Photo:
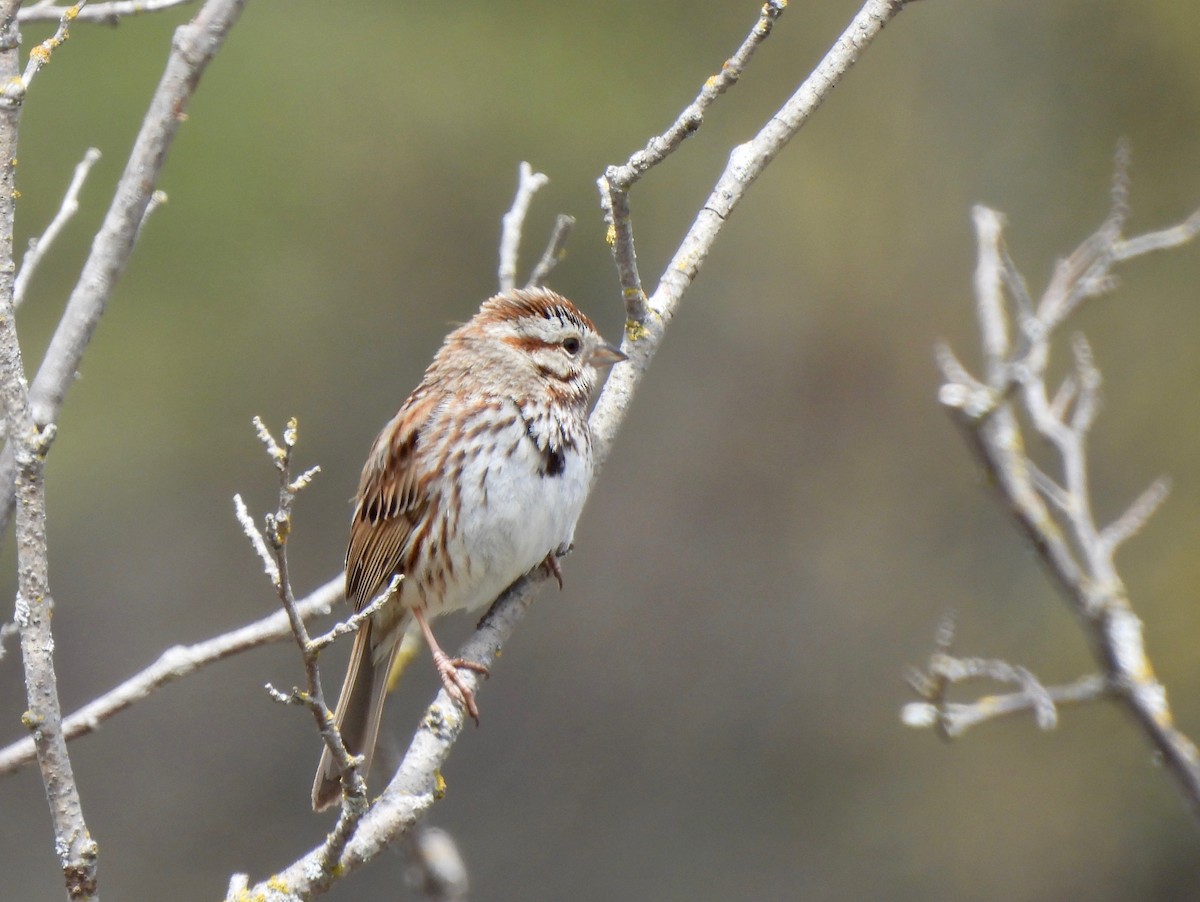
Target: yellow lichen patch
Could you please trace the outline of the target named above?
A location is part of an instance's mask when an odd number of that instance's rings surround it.
[[[627,320],[625,326],[625,335],[632,341],[638,341],[648,336],[649,330],[642,324],[633,320]]]
[[[616,240],[616,230],[615,225],[610,224],[606,230],[605,239],[606,242],[610,247],[614,245]]]
[[[446,782],[440,771],[435,771],[434,780],[435,778],[435,798],[439,800],[443,799],[445,797],[447,786]]]

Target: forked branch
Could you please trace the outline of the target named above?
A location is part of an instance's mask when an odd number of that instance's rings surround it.
[[[1114,182],[1112,211],[1100,228],[1057,266],[1045,292],[1034,302],[1003,243],[1003,217],[993,210],[977,206],[974,215],[978,245],[975,293],[984,354],[984,377],[973,377],[947,346],[937,354],[944,381],[938,396],[960,427],[1021,530],[1031,541],[1088,634],[1100,674],[1038,696],[1031,675],[1019,697],[984,698],[968,706],[948,704],[943,689],[962,678],[983,675],[1004,679],[1027,671],[1011,667],[1007,677],[993,668],[981,675],[946,654],[937,655],[916,684],[923,701],[905,709],[905,722],[912,726],[936,726],[949,736],[987,719],[1025,709],[1047,711],[1045,704],[1113,697],[1130,711],[1174,778],[1196,819],[1200,822],[1200,755],[1191,739],[1174,726],[1165,688],[1155,675],[1143,643],[1142,625],[1113,560],[1118,547],[1140,531],[1166,497],[1169,483],[1156,479],[1113,523],[1097,524],[1092,508],[1086,440],[1099,411],[1100,372],[1087,341],[1079,334],[1071,337],[1072,370],[1053,392],[1048,385],[1047,371],[1057,331],[1084,302],[1115,288],[1114,265],[1142,254],[1179,246],[1200,232],[1200,211],[1175,227],[1128,239],[1122,233],[1127,210],[1127,151],[1122,146]],[[1045,473],[1026,455],[1026,421],[1037,438],[1047,443],[1057,457],[1059,473]]]

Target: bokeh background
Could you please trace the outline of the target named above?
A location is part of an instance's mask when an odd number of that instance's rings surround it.
[[[445,772],[449,790],[430,818],[457,836],[478,900],[977,899],[1193,899],[1200,895],[1200,835],[1140,735],[1116,708],[1071,709],[1049,735],[1022,719],[988,726],[951,745],[899,725],[906,665],[924,662],[943,610],[959,611],[958,650],[1020,662],[1048,681],[1070,680],[1091,667],[1078,627],[983,482],[954,428],[937,406],[933,345],[943,337],[976,362],[969,206],[984,201],[1008,214],[1010,247],[1033,285],[1105,216],[1114,145],[1128,135],[1134,151],[1133,230],[1175,223],[1200,202],[1200,18],[1190,0],[1016,0],[968,3],[924,0],[897,18],[737,210],[675,320],[580,525],[563,592],[544,591],[481,695],[483,726],[464,735]],[[274,473],[249,428],[251,416],[301,421],[299,460],[324,470],[300,501],[291,556],[298,592],[338,571],[358,468],[375,433],[418,379],[443,334],[495,289],[496,234],[522,159],[552,176],[531,214],[524,262],[533,262],[556,212],[579,218],[569,256],[551,280],[616,337],[623,319],[593,182],[671,121],[754,23],[756,2],[256,2],[206,75],[161,179],[171,201],[153,216],[69,395],[47,472],[61,700],[70,711],[149,663],[167,646],[206,638],[274,610],[274,597],[231,513],[237,491],[260,513],[274,502]],[[307,807],[319,742],[305,713],[271,704],[261,686],[302,680],[296,651],[284,644],[220,664],[166,689],[72,746],[106,897],[205,901],[222,895],[230,872],[267,875],[319,841],[332,822]],[[1106,407],[1091,446],[1097,510],[1111,517],[1160,473],[1175,479],[1169,504],[1118,558],[1182,727],[1200,736],[1200,409],[1200,245],[1126,266],[1121,289],[1079,316],[1106,378]],[[21,126],[19,244],[45,227],[87,146],[103,150],[77,219],[50,256],[19,319],[28,363],[38,361],[110,195],[184,9],[107,29],[81,25],[34,83]],[[789,95],[858,8],[854,0],[793,4],[744,77],[680,152],[632,195],[642,272],[651,286],[728,156]],[[0,781],[0,895],[18,901],[63,897],[39,778],[32,768]],[[436,684],[431,667],[414,670],[387,716],[388,755],[398,754]],[[330,899],[409,899],[399,852],[347,880]],[[22,675],[13,641],[0,667],[0,740],[21,737]],[[462,616],[439,627],[452,647],[471,627]],[[326,683],[339,681],[345,648],[327,660]],[[13,588],[11,534],[4,539],[3,581]],[[26,48],[50,29],[26,29]]]

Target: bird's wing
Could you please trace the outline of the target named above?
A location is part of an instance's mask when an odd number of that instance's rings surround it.
[[[395,574],[404,572],[410,561],[411,540],[431,511],[431,486],[433,474],[425,471],[431,456],[420,451],[422,427],[436,408],[436,398],[414,394],[377,438],[365,465],[360,482],[357,505],[353,516],[345,566],[346,595],[360,611],[382,590]]]

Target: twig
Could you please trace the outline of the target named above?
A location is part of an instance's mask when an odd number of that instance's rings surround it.
[[[358,631],[359,627],[384,606],[390,602],[398,589],[403,577],[397,573],[392,579],[384,591],[367,605],[343,621],[339,622],[327,632],[309,640],[306,645],[306,650],[315,655],[343,636],[352,634]]]
[[[559,214],[556,218],[556,222],[547,246],[538,262],[531,273],[525,287],[529,288],[542,287],[549,275],[566,254],[566,247],[576,221],[574,217],[566,214]]]
[[[634,323],[643,325],[649,312],[637,265],[628,194],[633,185],[674,151],[702,125],[704,114],[714,101],[738,80],[756,49],[769,35],[775,22],[786,8],[786,0],[769,0],[763,6],[756,24],[733,56],[723,64],[719,73],[708,78],[697,96],[665,132],[650,139],[644,148],[633,154],[623,166],[609,166],[598,182],[602,210],[609,228],[609,241],[612,246],[628,317]]]
[[[51,36],[32,48],[29,53],[25,69],[20,78],[6,82],[1,92],[6,99],[18,104],[21,103],[33,80],[42,67],[50,62],[53,54],[69,37],[69,27],[86,5],[87,0],[79,0],[74,5],[62,8],[57,29]]]
[[[79,205],[78,200],[84,183],[92,168],[101,157],[100,151],[95,148],[88,148],[81,162],[76,166],[60,207],[41,237],[31,238],[14,284],[13,304],[16,309],[23,303],[28,285],[39,264],[67,223],[77,213]]]
[[[146,207],[138,224],[134,240],[135,242],[139,239],[144,228],[149,218],[155,211],[168,202],[168,196],[166,192],[161,190],[155,190],[150,197]]]
[[[263,563],[265,571],[273,586],[278,589],[282,583],[278,565],[262,534],[254,522],[240,494],[234,494],[235,515],[238,521],[256,553]]]
[[[1018,683],[1025,687],[1021,691],[998,695],[983,696],[970,703],[950,703],[942,697],[904,705],[901,714],[902,723],[913,728],[935,727],[948,739],[958,738],[970,728],[980,724],[1030,711],[1038,715],[1038,725],[1042,730],[1052,729],[1057,723],[1057,707],[1088,703],[1111,696],[1111,691],[1104,677],[1094,674],[1082,676],[1071,683],[1057,686],[1042,686],[1027,670],[1020,669],[1021,678],[1016,678],[1018,671],[1006,662],[981,662],[995,666],[1015,677],[1007,680],[989,673],[967,673],[964,667],[963,680],[978,677]],[[957,664],[970,664],[970,659],[965,659]]]
[[[907,4],[901,0],[867,0],[816,68],[751,140],[734,148],[727,165],[663,273],[653,295],[646,301],[648,316],[639,311],[636,293],[641,288],[627,280],[620,257],[616,259],[629,318],[623,350],[630,356],[626,364],[612,369],[592,416],[598,474],[632,398],[662,340],[666,326],[701,267],[728,218],[754,182],[827,97],[879,33]],[[754,48],[763,39],[755,36],[763,26],[761,19],[742,48]],[[767,4],[777,15],[782,3]],[[608,189],[602,186],[602,207]],[[604,181],[614,188],[607,172]],[[614,187],[622,191],[619,176]],[[750,58],[748,49],[741,65]],[[618,237],[625,226],[617,226]]]
[[[366,785],[359,771],[361,759],[351,754],[345,744],[332,712],[325,703],[318,664],[320,650],[348,630],[332,630],[318,646],[311,640],[292,592],[288,570],[287,541],[291,531],[292,511],[297,494],[310,483],[319,468],[313,467],[294,480],[291,475],[291,459],[298,437],[297,421],[292,417],[285,426],[282,443],[276,441],[259,417],[253,421],[256,432],[278,471],[280,485],[277,511],[265,516],[265,530],[260,534],[239,500],[239,516],[257,552],[274,565],[273,583],[302,657],[307,683],[306,690],[293,689],[290,694],[281,692],[268,683],[265,688],[272,698],[282,703],[303,705],[312,714],[319,733],[340,769],[343,789],[342,807],[336,827],[328,834],[321,851],[321,873],[332,883],[343,850],[367,808]],[[372,611],[389,602],[402,578],[398,576],[393,578],[387,589],[371,607]]]
[[[985,358],[986,386],[967,374],[947,350],[939,355],[945,381],[938,398],[953,414],[1017,522],[1047,564],[1052,577],[1088,631],[1100,668],[1103,694],[1094,683],[1076,684],[1079,700],[1108,693],[1129,709],[1177,782],[1195,818],[1200,822],[1200,753],[1193,742],[1174,726],[1165,689],[1156,677],[1145,650],[1140,621],[1115,566],[1114,553],[1121,544],[1140,531],[1167,495],[1168,482],[1158,479],[1114,523],[1099,528],[1092,514],[1086,440],[1099,410],[1100,374],[1087,341],[1077,334],[1070,343],[1076,368],[1051,399],[1046,384],[1051,335],[1084,301],[1114,288],[1113,265],[1137,255],[1176,246],[1200,232],[1200,211],[1180,225],[1128,240],[1120,234],[1128,209],[1127,149],[1119,153],[1111,212],[1101,227],[1058,266],[1033,315],[1020,278],[1002,248],[1002,218],[993,211],[977,207],[975,219],[979,250],[976,277],[976,297]],[[1043,474],[1026,455],[1023,431],[1012,407],[1019,401],[1037,434],[1052,447],[1062,466],[1061,481]],[[1020,709],[1017,701],[1003,697],[955,714],[954,722],[964,728],[981,719],[980,711]],[[1022,319],[1023,342],[1010,346],[1006,288],[1015,314]],[[912,719],[921,720],[920,709],[909,709]]]
[[[76,17],[77,21],[95,23],[113,26],[117,25],[122,17],[133,16],[161,11],[195,2],[195,0],[115,0],[115,2],[95,3],[79,11]],[[41,0],[20,9],[18,20],[21,24],[44,21],[52,21],[60,19],[71,7],[56,5],[54,0]]]
[[[521,233],[530,203],[534,194],[549,182],[549,177],[542,173],[535,173],[529,163],[523,161],[519,168],[518,187],[511,208],[502,218],[502,227],[500,243],[498,276],[499,290],[503,292],[512,290],[516,285],[516,276]]]
[[[288,639],[293,636],[286,612],[280,609],[267,616],[221,635],[187,646],[180,645],[167,649],[150,665],[64,719],[63,734],[65,739],[72,740],[92,733],[105,721],[152,695],[162,687],[224,659],[264,645]],[[304,620],[329,614],[337,601],[342,597],[343,577],[339,574],[295,603]],[[25,738],[0,750],[0,775],[13,772],[35,760],[33,739]]]
[[[118,185],[112,202],[29,391],[34,422],[42,426],[57,421],[66,392],[74,380],[86,348],[131,253],[139,227],[172,142],[204,70],[222,45],[244,6],[246,0],[207,0],[194,18],[176,30],[169,59]],[[0,533],[6,526],[13,512],[15,466],[11,439],[0,457]]]

